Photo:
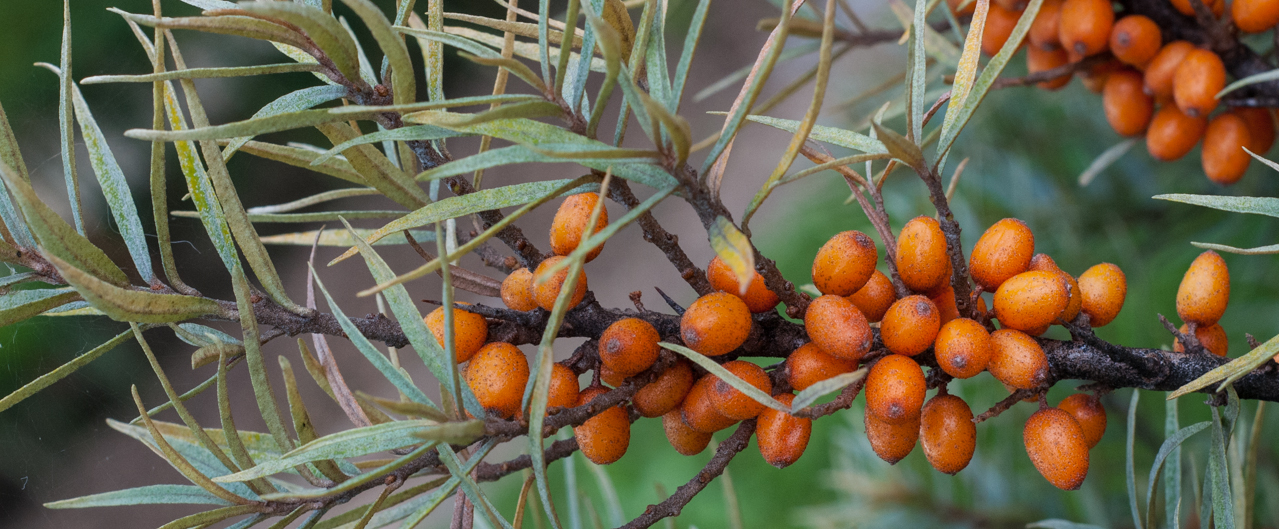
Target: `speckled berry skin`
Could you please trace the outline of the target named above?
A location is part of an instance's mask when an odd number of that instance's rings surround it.
[[[810,304],[804,316],[805,328],[810,339],[827,354],[846,360],[856,362],[860,360],[870,348],[873,340],[873,334],[865,317],[852,302],[846,298],[834,295],[824,295],[819,297]]]
[[[930,299],[921,295],[913,295],[898,300],[887,312],[881,322],[881,338],[885,346],[894,353],[909,356],[917,355],[932,346],[941,325],[941,318],[938,309]]]
[[[471,359],[484,345],[488,338],[488,327],[486,319],[479,314],[471,313],[461,309],[453,308],[453,336],[456,359],[459,364]],[[426,316],[425,322],[440,346],[444,346],[445,331],[443,307],[438,307]]]
[[[930,464],[938,471],[952,475],[967,467],[975,451],[976,435],[976,426],[973,422],[973,414],[969,406],[961,398],[951,395],[938,395],[928,401],[921,411],[921,422],[920,439],[923,450]]]
[[[710,394],[710,387],[714,382],[714,377],[707,375],[697,380],[690,389],[679,409],[685,423],[695,430],[709,434],[732,426],[736,421],[724,415],[717,410],[711,401]]]
[[[870,413],[865,413],[864,418],[865,430],[870,444],[874,452],[882,459],[890,464],[894,464],[907,456],[915,447],[919,438],[921,422],[918,414],[910,420],[897,424],[887,422]]]
[[[869,322],[876,322],[881,321],[884,315],[897,298],[891,280],[884,274],[876,269],[863,287],[848,297],[863,314]]]
[[[607,409],[572,429],[584,456],[593,463],[602,465],[612,463],[620,459],[625,453],[629,445],[630,437],[630,424],[628,415],[625,409],[619,405]],[[579,406],[587,404],[597,396],[607,392],[607,388],[593,387],[582,391],[578,402]]]
[[[661,338],[658,332],[649,322],[636,318],[625,318],[612,323],[599,337],[599,354],[601,362],[614,373],[624,376],[631,376],[646,370],[656,362],[660,349],[658,343]]]
[[[1197,326],[1195,333],[1195,337],[1203,347],[1211,353],[1217,356],[1223,357],[1227,356],[1229,343],[1227,334],[1223,327],[1219,324],[1214,324],[1210,326]],[[1179,339],[1175,341],[1174,351],[1179,352],[1184,352],[1184,346]],[[1183,324],[1180,328],[1180,332],[1184,334],[1189,332],[1189,328],[1187,324]]]
[[[1056,408],[1045,408],[1034,413],[1026,422],[1023,433],[1024,442],[1027,453],[1035,467],[1050,483],[1063,490],[1077,490],[1083,482],[1087,474],[1089,463],[1088,445],[1079,423],[1066,411]]]
[[[786,360],[788,382],[793,389],[801,391],[821,381],[856,370],[857,366],[856,362],[841,359],[825,353],[813,343],[808,343],[793,351]]]
[[[711,433],[702,432],[694,429],[685,422],[680,411],[676,409],[662,416],[663,428],[668,441],[677,452],[686,456],[696,455],[705,449],[712,437]]]
[[[976,321],[965,318],[957,318],[945,324],[938,333],[934,347],[936,360],[942,370],[953,377],[962,379],[974,377],[986,369],[992,354],[991,336],[986,328]]]
[[[471,360],[466,369],[465,378],[480,405],[503,418],[513,418],[519,413],[525,387],[528,381],[530,372],[527,360],[522,351],[510,343],[493,342],[480,349]]]
[[[707,270],[708,279],[714,289],[741,297],[751,313],[763,313],[774,309],[780,301],[777,295],[768,289],[761,274],[757,271],[753,272],[753,278],[744,294],[741,292],[740,285],[736,275],[729,266],[717,256],[709,263]]]
[[[548,409],[556,407],[575,407],[581,392],[578,377],[572,370],[559,363],[553,365],[547,403]]]
[[[1118,266],[1108,263],[1101,263],[1090,268],[1080,275],[1078,282],[1082,298],[1081,311],[1089,315],[1091,327],[1100,327],[1109,324],[1119,313],[1126,297],[1127,287],[1125,276]]]
[[[532,272],[527,268],[521,268],[514,271],[505,278],[502,283],[500,293],[503,303],[511,310],[528,311],[539,308],[533,295],[532,284]]]
[[[1176,307],[1179,317],[1185,322],[1194,322],[1202,326],[1214,325],[1223,315],[1228,305],[1230,293],[1230,275],[1224,259],[1214,251],[1208,250],[1199,255],[1192,263],[1183,278],[1176,297]]]
[[[910,220],[902,229],[897,240],[896,264],[898,272],[904,284],[914,292],[927,293],[940,289],[948,282],[951,269],[944,235],[938,222],[931,217],[920,216]]]
[[[924,401],[926,390],[926,381],[919,364],[909,357],[893,354],[880,359],[871,369],[867,377],[865,387],[867,412],[876,415],[879,419],[892,424],[901,424],[917,418]]]
[[[1044,329],[1056,321],[1069,304],[1068,283],[1057,273],[1042,271],[1029,271],[1017,275],[1004,282],[995,293],[994,300],[995,314],[1002,326],[1036,334],[1038,329]]]
[[[1047,358],[1039,344],[1030,335],[1014,329],[1000,329],[991,334],[991,358],[987,368],[996,379],[1013,388],[1020,389],[1032,389],[1040,386],[1047,380],[1049,368]]]
[[[590,192],[576,194],[565,198],[553,219],[549,237],[551,242],[552,251],[557,255],[566,256],[576,249],[582,241],[593,210],[600,199],[599,193]],[[606,208],[601,210],[599,218],[596,223],[594,231],[598,232],[606,227],[609,221]],[[586,255],[587,262],[596,258],[605,247],[601,244]]]
[[[787,413],[768,408],[762,411],[758,417],[756,433],[759,449],[766,462],[778,468],[784,468],[796,462],[803,454],[808,444],[812,429],[812,419],[796,417]],[[795,398],[793,394],[782,394],[774,397],[789,407]]]
[[[633,407],[644,417],[656,417],[664,415],[678,407],[690,390],[694,382],[694,374],[688,363],[681,360],[660,374],[657,379],[638,390],[632,400]]]
[[[534,273],[533,296],[538,306],[548,311],[553,310],[555,302],[568,277],[569,268],[565,267],[540,283],[536,282],[537,278],[543,276],[556,264],[562,261],[565,257],[555,256],[543,260]],[[568,304],[569,308],[575,307],[582,301],[588,288],[586,275],[583,271],[578,277],[575,288]]]
[[[1052,258],[1045,254],[1036,254],[1032,259],[1028,271],[1046,271],[1058,274],[1068,284],[1068,304],[1059,317],[1060,322],[1072,322],[1082,309],[1082,294],[1076,278],[1060,269]]]
[[[878,257],[878,252],[872,240],[865,234],[859,231],[846,231],[835,235],[822,246],[813,262],[812,273],[814,284],[821,293],[848,296],[860,290],[874,273]]]
[[[970,273],[973,279],[987,291],[995,291],[1006,280],[1027,270],[1034,252],[1034,236],[1030,229],[1023,221],[1013,218],[1006,218],[997,222],[985,231],[974,247],[970,259]]]
[[[715,377],[709,387],[709,396],[712,404],[722,415],[737,421],[753,418],[765,409],[764,405],[754,400],[719,377]],[[739,360],[733,360],[722,365],[725,369],[766,394],[772,394],[772,384],[768,374],[759,366],[750,362]]]
[[[688,307],[681,318],[681,338],[689,348],[708,356],[716,356],[726,354],[740,347],[746,340],[749,335],[752,323],[750,311],[743,300],[735,295],[722,292],[715,292],[700,298]]]
[[[1080,426],[1089,450],[1094,447],[1101,441],[1107,424],[1107,418],[1105,410],[1100,400],[1096,395],[1084,393],[1077,393],[1069,396],[1061,401],[1057,407],[1071,414]]]

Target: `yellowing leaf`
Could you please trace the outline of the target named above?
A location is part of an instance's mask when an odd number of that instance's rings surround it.
[[[729,266],[736,276],[740,287],[739,294],[744,296],[755,274],[754,251],[749,239],[730,221],[722,216],[718,216],[714,224],[709,227],[708,232],[711,246],[722,261]]]

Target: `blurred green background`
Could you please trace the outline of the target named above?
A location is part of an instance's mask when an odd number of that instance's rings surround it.
[[[1086,188],[1076,178],[1098,154],[1122,140],[1105,123],[1098,97],[1075,82],[1059,92],[1015,87],[992,93],[958,143],[949,166],[970,158],[953,205],[969,248],[987,225],[1003,217],[1023,218],[1038,235],[1036,250],[1050,254],[1063,269],[1076,275],[1100,261],[1118,264],[1127,274],[1129,290],[1123,313],[1098,335],[1125,345],[1157,347],[1172,343],[1155,314],[1174,315],[1173,298],[1182,273],[1198,252],[1189,241],[1208,241],[1242,247],[1268,245],[1279,239],[1273,219],[1229,214],[1149,199],[1168,192],[1272,196],[1279,190],[1279,177],[1256,163],[1240,183],[1224,189],[1209,183],[1199,169],[1198,150],[1176,163],[1156,163],[1139,144]],[[1043,518],[1062,518],[1116,528],[1132,526],[1124,480],[1126,414],[1131,391],[1121,390],[1104,398],[1111,421],[1104,440],[1091,453],[1092,474],[1078,493],[1053,489],[1032,468],[1021,444],[1021,424],[1035,407],[1026,403],[979,427],[978,453],[971,465],[953,479],[931,470],[919,449],[894,467],[881,462],[868,449],[857,408],[817,422],[807,453],[796,465],[780,471],[764,463],[753,446],[731,464],[732,490],[746,527],[1018,527]],[[85,477],[112,468],[106,459],[119,456],[157,472],[154,482],[173,481],[174,475],[140,445],[120,442],[102,420],[133,416],[128,386],[135,383],[155,396],[155,380],[135,345],[122,348],[0,417],[0,525],[117,527],[122,513],[139,522],[192,511],[180,508],[49,513],[39,503],[112,488],[110,476]],[[0,35],[0,96],[44,197],[65,197],[58,150],[56,77],[30,65],[34,61],[58,62],[60,2],[12,1],[4,4]],[[797,285],[808,282],[811,259],[825,239],[848,228],[874,233],[858,206],[843,204],[849,193],[842,180],[826,172],[777,192],[753,223],[757,242]],[[592,511],[607,527],[612,517],[600,475],[609,476],[627,520],[689,479],[710,456],[680,457],[665,442],[659,420],[636,423],[629,455],[600,473],[579,457],[573,466],[588,525]],[[120,324],[93,319],[37,319],[0,330],[0,394],[5,394],[122,330]],[[148,63],[126,25],[105,7],[149,13],[149,1],[74,0],[74,77],[148,70]],[[1279,294],[1271,275],[1274,257],[1228,256],[1234,296],[1224,321],[1235,357],[1247,350],[1244,332],[1265,340],[1279,331],[1273,309]],[[698,59],[711,65],[695,77],[688,94],[749,61],[763,37],[752,30],[757,19],[776,15],[769,3],[716,2]],[[85,88],[86,96],[135,186],[135,200],[145,205],[146,144],[122,139],[122,130],[150,125],[149,85],[104,85]],[[895,73],[906,62],[901,47],[888,45],[850,54],[838,63],[822,124],[860,123],[894,92],[851,106],[838,105]],[[285,91],[314,83],[304,74],[201,83],[215,123],[241,119]],[[232,162],[241,192],[258,204],[280,202],[322,190],[300,170],[274,165],[267,179],[245,159]],[[246,65],[280,61],[271,47],[227,38],[182,34],[188,62],[201,65]],[[211,248],[194,224],[176,222],[174,235],[185,276],[210,295],[230,296],[216,261],[206,257]],[[1138,491],[1164,435],[1163,394],[1142,394],[1135,445]],[[885,193],[895,228],[911,217],[932,213],[923,184],[901,170],[890,177]],[[1279,527],[1279,489],[1273,443],[1263,442],[1259,455],[1258,527]],[[683,511],[677,526],[723,527],[730,501],[717,481]],[[1007,395],[998,382],[984,376],[951,385],[978,412]],[[449,59],[449,90],[487,91],[492,74]],[[113,255],[124,256],[102,206],[85,201],[89,228]],[[1204,474],[1207,433],[1188,442],[1184,513],[1193,513],[1191,467]],[[756,126],[748,129],[738,146],[762,144],[775,156],[790,136]],[[672,0],[668,46],[676,54],[693,2]],[[520,486],[518,477],[489,487],[509,518]],[[897,27],[883,5],[855,1],[854,7],[877,27]],[[739,168],[726,183],[747,198],[765,175]],[[189,348],[156,335],[152,344],[178,370]],[[1208,417],[1200,395],[1181,399],[1182,425]],[[778,68],[773,90],[809,67],[810,57]],[[448,2],[446,9],[495,14],[501,9],[490,2]],[[799,119],[808,90],[771,114]],[[557,500],[565,507],[565,464],[552,470]],[[723,110],[732,99],[729,93],[684,111]],[[713,119],[692,118],[699,137],[719,126]],[[1076,384],[1065,381],[1049,395],[1053,403],[1068,395]],[[167,14],[194,14],[195,8],[166,0]],[[284,249],[274,254],[287,261],[305,258],[304,251]],[[1006,75],[1025,73],[1019,57]],[[1251,419],[1256,403],[1246,403],[1242,416]],[[170,208],[184,208],[171,188]],[[1267,423],[1263,440],[1279,432]],[[149,207],[139,211],[149,226]],[[91,173],[82,161],[82,182]]]

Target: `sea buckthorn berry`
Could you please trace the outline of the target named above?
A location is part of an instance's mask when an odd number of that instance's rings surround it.
[[[548,311],[553,310],[555,302],[568,277],[569,268],[565,267],[553,275],[538,283],[538,279],[547,275],[549,269],[566,258],[559,256],[556,256],[543,260],[534,273],[533,294],[538,306]],[[568,305],[570,309],[577,306],[583,299],[588,288],[585,272],[580,272],[574,291]]]
[[[812,343],[807,343],[791,353],[786,361],[788,382],[793,389],[801,391],[819,382],[856,370],[857,366],[856,362],[838,358],[825,353],[819,347]]]
[[[1183,277],[1177,293],[1176,302],[1177,313],[1184,322],[1194,322],[1201,326],[1212,326],[1221,318],[1227,308],[1230,292],[1230,281],[1228,268],[1221,256],[1212,250],[1208,250],[1199,255],[1193,262]]]
[[[930,217],[920,216],[909,221],[902,229],[898,237],[896,257],[897,270],[904,284],[914,292],[931,292],[943,286],[949,279],[950,266],[945,237],[938,222]]]
[[[662,339],[656,329],[646,321],[636,318],[625,318],[612,323],[599,337],[599,356],[603,365],[615,373],[626,376],[634,375],[646,370],[656,362],[660,349],[658,342]]]
[[[1231,111],[1243,118],[1248,125],[1250,143],[1249,141],[1248,149],[1257,155],[1264,155],[1269,151],[1276,138],[1276,132],[1272,114],[1269,109],[1252,107],[1239,107]]]
[[[835,357],[854,362],[858,362],[869,349],[873,340],[873,334],[865,317],[849,299],[834,295],[823,295],[814,300],[807,309],[804,316],[805,328],[809,337],[822,351]]]
[[[1071,55],[1072,62],[1106,50],[1114,19],[1114,10],[1109,0],[1065,0],[1061,8],[1059,24],[1059,37],[1061,44]]]
[[[574,435],[584,456],[593,463],[601,465],[613,463],[621,458],[628,448],[630,437],[630,423],[628,413],[620,404],[607,409],[573,428]],[[582,391],[577,406],[588,404],[597,396],[606,393],[607,389],[600,387],[593,387]]]
[[[1111,74],[1115,72],[1124,70],[1128,68],[1117,60],[1111,59],[1094,64],[1087,69],[1077,73],[1083,85],[1090,91],[1096,93],[1102,93],[1106,82]]]
[[[1013,329],[1000,329],[991,334],[991,356],[987,368],[997,380],[1015,389],[1033,389],[1047,381],[1049,367],[1047,358],[1039,344],[1029,334]]]
[[[1155,108],[1153,97],[1145,93],[1142,74],[1126,69],[1109,74],[1103,90],[1103,108],[1107,121],[1116,132],[1124,136],[1138,136],[1145,132],[1151,121]]]
[[[526,268],[521,268],[509,274],[502,282],[500,292],[503,303],[512,310],[528,311],[538,308],[537,302],[534,298],[532,288],[532,273]]]
[[[744,420],[756,417],[760,412],[764,410],[765,406],[734,387],[716,375],[709,387],[709,394],[711,402],[722,415],[734,420]],[[772,384],[768,374],[760,367],[754,363],[738,360],[723,363],[723,367],[752,386],[768,394],[772,394]]]
[[[558,363],[553,365],[547,403],[547,408],[560,407],[571,407],[576,406],[580,390],[578,376],[568,367]]]
[[[685,422],[679,409],[675,409],[661,416],[666,437],[674,449],[679,453],[686,456],[696,455],[705,449],[712,437],[711,433],[702,432],[694,429]]]
[[[982,35],[981,48],[982,52],[989,56],[993,56],[999,52],[1010,36],[1022,13],[1017,11],[1008,10],[997,3],[991,3],[988,12]]]
[[[1037,47],[1044,50],[1052,50],[1061,49],[1058,31],[1060,11],[1062,0],[1044,0],[1037,15],[1030,28],[1027,37],[1032,47]]]
[[[1251,142],[1248,124],[1241,116],[1231,113],[1224,113],[1210,120],[1204,135],[1202,153],[1202,167],[1209,180],[1222,185],[1229,185],[1238,181],[1246,171],[1252,158],[1245,149]]]
[[[1151,61],[1147,63],[1144,73],[1144,84],[1148,93],[1157,98],[1167,98],[1172,97],[1176,70],[1189,52],[1197,48],[1188,41],[1179,40],[1164,45]]]
[[[1231,7],[1232,18],[1236,25],[1242,32],[1253,33],[1265,31],[1279,24],[1279,2],[1272,0],[1233,0]]]
[[[1159,52],[1162,42],[1161,30],[1157,24],[1148,17],[1141,15],[1128,15],[1115,22],[1112,28],[1109,39],[1109,49],[1119,61],[1142,69]]]
[[[1110,263],[1101,263],[1090,268],[1080,275],[1078,281],[1080,292],[1082,296],[1082,311],[1089,315],[1091,327],[1100,327],[1108,324],[1117,316],[1123,305],[1127,292],[1126,277],[1119,267]]]
[[[586,229],[593,211],[600,199],[599,193],[587,192],[569,196],[564,200],[553,219],[550,234],[550,238],[552,250],[556,255],[566,256],[575,250],[584,239],[583,233]],[[607,208],[602,208],[594,232],[598,232],[607,226],[608,222]],[[600,245],[587,254],[585,260],[589,262],[598,256],[604,245]]]
[[[912,295],[895,302],[885,315],[881,324],[881,337],[886,347],[894,353],[909,356],[913,356],[929,348],[933,342],[941,325],[939,311],[930,299],[921,295]]]
[[[715,356],[728,353],[741,346],[749,335],[752,323],[751,314],[744,301],[734,295],[722,292],[715,292],[700,298],[688,307],[680,320],[681,337],[689,348],[708,356]]]
[[[1040,271],[1028,271],[1017,275],[1004,282],[995,293],[994,300],[995,313],[1002,326],[1028,332],[1049,326],[1056,321],[1069,304],[1068,284],[1059,273]]]
[[[938,333],[934,347],[938,366],[946,373],[956,378],[970,378],[985,370],[991,358],[992,351],[991,338],[986,328],[976,321],[965,318],[958,318],[944,325]]]
[[[708,265],[707,272],[708,279],[714,289],[732,294],[741,297],[751,313],[762,313],[772,310],[780,301],[777,295],[768,289],[761,274],[756,271],[744,295],[741,292],[736,273],[716,255]]]
[[[519,413],[530,371],[526,357],[516,346],[502,342],[494,342],[486,345],[477,352],[465,370],[465,378],[480,405],[504,418],[512,418]]]
[[[727,428],[737,422],[725,416],[715,408],[710,397],[710,389],[715,380],[714,376],[703,376],[694,383],[687,394],[679,409],[683,419],[688,425],[695,430],[706,433],[712,433]]]
[[[1228,337],[1224,329],[1220,324],[1214,324],[1210,326],[1197,326],[1195,333],[1195,337],[1204,348],[1214,355],[1226,358],[1228,350]],[[1184,346],[1180,340],[1176,340],[1174,348],[1175,352],[1184,352]],[[1184,324],[1180,327],[1180,332],[1184,334],[1189,332],[1188,326]]]
[[[1064,490],[1077,490],[1086,477],[1088,469],[1088,445],[1078,422],[1067,412],[1057,408],[1045,408],[1033,414],[1026,422],[1023,433],[1024,443],[1028,454],[1036,469],[1053,485]]]
[[[1226,85],[1226,72],[1224,64],[1218,55],[1208,50],[1196,49],[1189,52],[1178,67],[1174,75],[1173,94],[1177,106],[1182,112],[1191,117],[1206,117],[1216,108],[1218,103],[1216,96]]]
[[[1096,395],[1084,393],[1077,393],[1071,395],[1059,403],[1058,408],[1067,412],[1075,419],[1081,428],[1085,440],[1089,449],[1096,446],[1104,434],[1107,422],[1107,417],[1103,406],[1100,400]]]
[[[687,362],[680,360],[660,374],[657,379],[638,390],[632,399],[633,406],[643,417],[656,417],[664,415],[670,411],[676,409],[684,399],[693,384],[694,376],[691,368]]]
[[[870,322],[876,322],[881,321],[884,315],[892,304],[896,301],[896,292],[890,279],[877,269],[863,287],[848,297]]]
[[[1174,161],[1184,156],[1196,145],[1203,136],[1207,125],[1207,119],[1202,117],[1191,117],[1183,113],[1174,105],[1166,105],[1154,114],[1147,129],[1146,140],[1148,151],[1153,158],[1162,161]]]
[[[1190,0],[1171,0],[1171,4],[1180,12],[1185,15],[1195,16],[1195,12]],[[1225,4],[1225,0],[1204,0],[1204,5],[1211,8],[1214,17],[1220,17],[1224,10]]]
[[[757,422],[756,436],[761,454],[768,463],[778,468],[784,468],[796,462],[803,453],[809,441],[812,429],[812,419],[796,417],[787,413],[768,408],[760,413]],[[787,393],[774,397],[782,403],[790,407],[795,395]]]
[[[1061,270],[1047,254],[1036,254],[1032,259],[1028,270],[1035,271],[1047,271],[1057,273],[1066,281],[1069,288],[1069,300],[1066,308],[1059,317],[1060,321],[1068,322],[1072,321],[1082,309],[1082,295],[1076,278]]]
[[[976,0],[947,0],[948,6],[957,17],[962,16],[970,15],[975,12],[976,4]]]
[[[995,3],[1007,10],[1020,13],[1026,8],[1027,0],[994,0]]]
[[[917,418],[924,401],[927,385],[921,368],[912,358],[903,355],[891,354],[878,361],[871,369],[866,380],[866,408],[868,413],[876,415],[880,419],[889,423],[898,424]]]
[[[627,376],[613,371],[606,367],[601,365],[599,368],[600,378],[603,383],[611,387],[616,388],[623,384],[628,377]]]
[[[961,398],[951,395],[937,395],[926,403],[921,412],[921,422],[920,439],[924,453],[931,465],[937,470],[944,473],[954,475],[968,465],[975,451],[976,435],[976,427],[971,409]]]
[[[459,364],[471,359],[486,343],[488,336],[488,328],[486,319],[481,315],[465,311],[457,308],[453,308],[453,336],[456,359]],[[443,347],[445,335],[444,312],[444,307],[438,307],[425,317],[425,322],[439,344]]]
[[[878,259],[878,253],[873,241],[864,233],[857,231],[846,231],[835,235],[822,246],[813,262],[812,275],[816,288],[824,294],[833,294],[843,296],[849,296],[860,290],[873,275]]]
[[[890,464],[894,464],[907,456],[914,448],[919,438],[921,421],[919,415],[899,424],[889,423],[871,413],[864,413],[865,430],[870,444],[874,452],[882,459]]]
[[[949,285],[938,293],[931,296],[931,299],[939,311],[941,324],[943,325],[961,316],[959,312],[955,298],[953,287]],[[977,296],[977,310],[980,315],[985,317],[988,309],[984,298]]]
[[[1068,53],[1063,49],[1046,50],[1035,46],[1029,46],[1026,55],[1028,73],[1032,74],[1050,70],[1067,65],[1070,61]],[[1036,83],[1037,88],[1053,91],[1065,87],[1070,81],[1073,74],[1069,72],[1049,80]]]
[[[996,291],[1005,280],[1026,271],[1034,252],[1034,235],[1022,220],[1012,218],[1006,218],[997,222],[985,231],[973,248],[969,266],[971,277],[987,291]]]

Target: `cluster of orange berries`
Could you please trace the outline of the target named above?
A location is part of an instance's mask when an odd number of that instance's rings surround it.
[[[1030,73],[1054,69],[1109,51],[1112,57],[1080,73],[1086,87],[1102,94],[1105,115],[1112,128],[1121,135],[1136,137],[1144,134],[1149,154],[1160,161],[1174,161],[1186,155],[1202,140],[1201,166],[1209,180],[1225,186],[1239,181],[1252,160],[1243,147],[1261,155],[1268,151],[1276,138],[1275,125],[1271,110],[1260,108],[1234,108],[1209,117],[1218,106],[1217,94],[1227,85],[1227,71],[1219,55],[1183,40],[1165,43],[1160,27],[1145,15],[1131,14],[1117,18],[1109,0],[1045,0],[1027,35],[1027,66]],[[996,0],[990,5],[981,48],[988,55],[996,54],[1009,37],[1024,8],[1025,0]],[[1234,0],[1231,7],[1236,28],[1249,33],[1265,31],[1279,24],[1279,3],[1272,0]],[[1070,74],[1037,85],[1054,91],[1070,83]],[[1180,13],[1194,16],[1189,0],[1169,0]],[[1226,0],[1218,0],[1211,6],[1217,16],[1223,12]],[[954,10],[962,0],[949,0]],[[960,14],[971,13],[971,3]]]

